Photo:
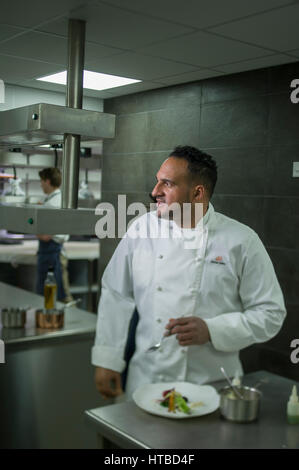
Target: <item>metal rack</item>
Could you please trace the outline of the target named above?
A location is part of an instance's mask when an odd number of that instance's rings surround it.
[[[0,202],[18,202],[35,203],[41,200],[42,194],[38,195],[30,194],[30,187],[40,182],[38,171],[43,168],[56,166],[62,168],[62,161],[63,157],[61,149],[56,150],[56,155],[53,148],[49,146],[49,148],[27,147],[23,149],[14,149],[14,151],[0,151],[0,169],[9,169],[10,177],[15,168],[17,176],[22,178],[22,184],[25,191],[25,196],[19,200],[10,197],[0,196]],[[92,142],[88,141],[81,150],[90,150],[91,155],[87,157],[81,156],[80,161],[80,178],[86,180],[86,172],[88,172],[88,179],[91,184],[99,183],[101,178],[100,171],[101,171],[102,143],[98,141]],[[93,200],[79,198],[78,203],[78,207],[95,207],[100,201],[100,186],[94,188],[97,194]],[[9,178],[5,179],[2,173],[2,186],[9,181]],[[36,194],[36,186],[34,191]]]
[[[115,116],[110,114],[82,109],[75,109],[63,106],[41,103],[0,112],[0,147],[4,148],[29,146],[58,143],[62,143],[64,138],[64,133],[73,134],[80,134],[82,142],[114,137],[115,121]]]
[[[2,222],[2,227],[12,231],[26,233],[46,233],[50,234],[65,233],[76,235],[93,235],[96,222],[94,209],[77,209],[78,203],[79,170],[80,164],[80,142],[113,138],[115,133],[115,116],[110,114],[82,109],[84,56],[85,30],[85,21],[70,19],[68,34],[68,62],[66,106],[59,106],[42,103],[0,112],[0,148],[21,147],[63,142],[63,148],[62,171],[63,175],[62,192],[62,208],[58,209],[10,204],[0,204],[0,218]],[[3,152],[2,159],[8,163],[10,159],[22,161],[24,155],[12,156],[10,152]]]

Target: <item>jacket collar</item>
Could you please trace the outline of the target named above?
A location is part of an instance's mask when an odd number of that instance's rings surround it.
[[[57,195],[60,195],[61,194],[61,190],[58,188],[51,193],[46,196],[44,202],[47,202],[48,201]]]
[[[213,224],[215,217],[215,211],[213,205],[209,201],[208,209],[206,213],[203,218],[203,228],[208,228],[209,230]],[[201,222],[200,220],[199,225]]]
[[[209,230],[212,226],[215,220],[215,211],[213,205],[209,201],[208,209],[206,213],[202,219],[201,219],[193,230],[198,230],[200,231],[205,230]],[[171,220],[164,219],[157,216],[157,211],[155,210],[156,211],[151,211],[150,214],[155,217],[156,221],[158,218],[158,224],[164,225],[166,228],[169,224],[171,226],[169,227],[175,231],[189,230],[193,229],[183,229],[180,227],[176,225],[176,223]]]

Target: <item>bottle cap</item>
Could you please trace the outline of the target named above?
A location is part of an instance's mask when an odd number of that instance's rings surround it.
[[[232,383],[234,387],[235,386],[237,387],[241,386],[241,380],[240,380],[238,371],[236,371],[235,376],[233,379]]]

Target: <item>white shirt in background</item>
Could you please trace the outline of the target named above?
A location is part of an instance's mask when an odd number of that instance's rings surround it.
[[[59,208],[61,208],[61,191],[60,189],[56,189],[51,193],[46,196],[43,203],[44,206]],[[70,236],[68,235],[61,234],[57,235],[53,235],[52,238],[54,242],[61,244],[69,240]]]

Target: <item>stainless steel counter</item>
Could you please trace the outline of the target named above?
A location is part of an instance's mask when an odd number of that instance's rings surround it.
[[[0,321],[0,338],[4,341],[5,345],[28,342],[44,339],[51,339],[64,336],[86,334],[94,335],[96,324],[96,315],[87,312],[78,308],[72,307],[65,310],[65,323],[64,328],[57,330],[52,330],[40,329],[35,327],[35,309],[39,308],[43,308],[43,298],[37,294],[0,282],[0,307],[19,307],[23,308],[27,306],[33,307],[27,314],[27,321],[24,329],[2,328]],[[58,302],[58,306],[64,305]]]
[[[253,423],[245,424],[238,424],[223,420],[218,410],[211,414],[201,417],[182,420],[169,419],[149,414],[136,406],[134,402],[126,402],[86,411],[87,419],[93,426],[96,432],[121,448],[130,449],[225,449],[294,448],[299,449],[299,425],[288,425],[286,419],[286,405],[294,382],[285,378],[262,371],[246,375],[243,379],[243,383],[247,385],[253,385],[262,378],[267,378],[269,383],[263,383],[260,388],[263,393],[259,420]],[[226,383],[221,381],[212,384],[218,390]]]
[[[65,327],[59,330],[45,330],[35,328],[33,311],[29,315],[25,329],[0,329],[0,337],[5,342],[5,363],[0,365],[0,448],[72,448],[96,448],[96,435],[85,426],[83,415],[85,409],[104,405],[104,401],[96,390],[93,378],[94,370],[90,361],[90,353],[93,343],[97,316],[76,308],[69,308],[65,314]],[[35,308],[43,307],[43,297],[0,282],[0,306],[22,307],[29,305]]]
[[[5,263],[10,263],[14,265],[24,264],[25,265],[36,265],[37,263],[38,240],[25,240],[22,244],[8,245],[0,245],[0,262]],[[100,247],[99,240],[91,241],[73,241],[65,242],[63,246],[66,256],[70,260],[91,260],[98,259],[100,254]]]

